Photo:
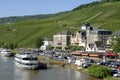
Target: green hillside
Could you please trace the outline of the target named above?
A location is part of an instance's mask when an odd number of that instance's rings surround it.
[[[56,16],[53,14],[40,14],[42,15],[37,15],[23,16],[16,16],[6,17],[0,18],[0,25],[7,24],[16,23],[17,22],[31,20],[38,20],[51,17]]]
[[[0,28],[0,44],[4,44],[3,43],[7,45],[12,43],[18,45],[18,47],[33,47],[35,46],[35,42],[38,38],[42,38],[47,37],[52,39],[52,36],[56,33],[63,30],[69,30],[73,32],[77,30],[80,30],[81,25],[85,22],[89,22],[93,27],[98,28],[102,28],[107,29],[112,31],[119,30],[120,30],[120,1],[116,2],[112,2],[95,5],[91,7],[88,7],[80,9],[67,12],[61,13],[58,15],[52,17],[39,20],[34,20],[19,22],[12,24],[1,25]]]

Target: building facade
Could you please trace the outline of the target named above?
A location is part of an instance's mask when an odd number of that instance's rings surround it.
[[[100,29],[93,29],[93,27],[91,27],[89,23],[84,23],[81,27],[81,31],[77,31],[76,33],[71,33],[68,31],[62,31],[54,35],[53,36],[53,43],[54,47],[61,47],[61,49],[63,49],[68,46],[71,45],[80,46],[84,46],[86,51],[103,51],[108,44],[110,42],[108,42],[110,39],[112,32],[108,30]]]
[[[86,37],[86,33],[83,31],[77,31],[76,33],[71,35],[71,45],[82,46],[86,47],[85,46],[85,43],[86,39],[85,41]]]
[[[98,51],[103,52],[108,44],[108,42],[111,36],[112,32],[108,30],[100,29],[93,29],[93,27],[91,27],[89,23],[86,23],[82,25],[81,30],[85,31],[86,33],[86,43],[85,41],[86,46],[85,47],[86,51]]]
[[[108,45],[107,44],[107,41],[110,36],[111,36],[112,32],[108,30],[101,29],[97,29],[95,30],[87,30],[87,35],[88,33],[87,38],[87,42],[88,44],[91,43],[99,42],[100,43],[104,46]]]
[[[47,47],[52,46],[53,46],[53,41],[47,38],[45,38],[43,42],[44,44],[39,48],[42,50],[48,50],[49,48]]]
[[[53,36],[53,41],[54,47],[61,47],[63,49],[67,46],[71,45],[70,44],[70,37],[71,33],[68,31],[62,31],[54,35]]]
[[[86,34],[87,40],[86,52],[87,51],[97,51],[104,52],[106,47],[108,44],[108,40],[110,37],[112,33],[111,31],[102,29],[96,29],[94,30],[87,30],[86,32],[87,36]]]

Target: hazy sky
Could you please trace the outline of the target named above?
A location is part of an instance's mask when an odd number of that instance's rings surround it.
[[[96,0],[0,0],[0,17],[3,17],[16,16],[32,15],[39,14],[46,14],[57,13],[59,12],[71,10],[76,7],[82,4],[85,4]]]

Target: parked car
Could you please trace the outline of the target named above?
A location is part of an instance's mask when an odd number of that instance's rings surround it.
[[[120,65],[116,68],[120,70]]]
[[[111,75],[113,76],[114,74],[118,73],[118,70],[115,69],[111,71]]]
[[[104,67],[105,63],[106,62],[100,62],[96,63],[99,65],[103,65]]]
[[[113,77],[120,77],[120,72],[113,74]]]
[[[89,63],[84,63],[83,66],[83,68],[87,68],[91,66],[93,64]]]

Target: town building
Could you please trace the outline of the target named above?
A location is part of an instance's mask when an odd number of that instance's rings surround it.
[[[95,51],[100,52],[104,52],[107,45],[111,43],[108,42],[110,41],[110,37],[112,33],[111,31],[102,29],[93,29],[93,27],[91,27],[89,23],[84,23],[81,28],[82,31],[86,31],[86,41],[85,45],[86,43],[85,50],[88,51],[93,51],[94,52]]]
[[[61,47],[62,50],[64,50],[64,48],[70,45],[70,37],[71,33],[69,31],[65,30],[63,31],[62,31],[54,35],[53,36],[53,41],[54,47]]]
[[[100,52],[104,52],[107,45],[108,46],[110,44],[111,36],[112,32],[108,30],[100,29],[93,29],[93,28],[89,23],[85,23],[81,26],[81,30],[76,32],[77,33],[70,33],[70,32],[66,30],[67,31],[62,31],[58,33],[53,36],[53,43],[54,47],[61,47],[61,49],[63,49],[68,46],[70,45],[81,46],[85,47],[85,51],[91,51],[95,52],[93,51]]]
[[[86,32],[87,36],[86,34],[87,40],[87,44],[86,51],[99,51],[103,50],[103,52],[108,44],[107,43],[109,42],[107,42],[110,37],[112,33],[111,31],[102,29],[97,29],[93,30],[87,30]]]
[[[71,35],[71,45],[82,46],[84,46],[85,47],[86,35],[85,31],[77,31],[77,32]]]
[[[98,29],[94,30],[87,30],[87,43],[90,44],[88,43],[100,42],[100,43],[104,45],[102,46],[106,46],[107,44],[107,40],[110,36],[112,33],[111,31],[102,29]]]
[[[48,50],[50,45],[51,47],[53,45],[53,41],[47,38],[45,38],[43,42],[43,45],[39,48],[42,50]]]

